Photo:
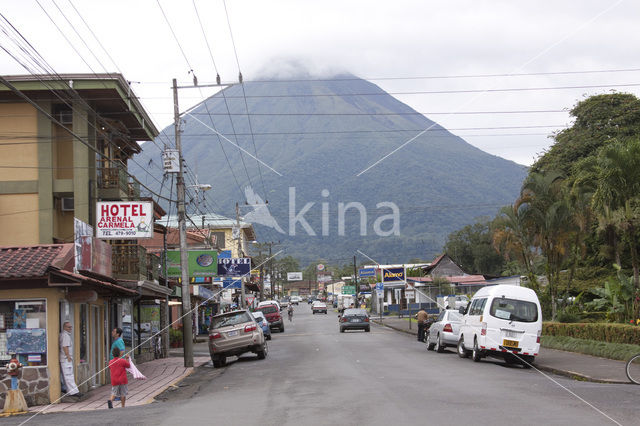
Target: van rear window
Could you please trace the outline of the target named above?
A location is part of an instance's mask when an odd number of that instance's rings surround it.
[[[497,298],[492,301],[490,311],[490,315],[497,318],[506,320],[524,322],[536,322],[538,319],[538,311],[536,303],[526,301],[504,298]]]

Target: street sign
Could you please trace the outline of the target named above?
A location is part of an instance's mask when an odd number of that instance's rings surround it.
[[[342,294],[351,294],[351,295],[355,294],[355,286],[346,286],[346,285],[342,287]]]
[[[415,290],[405,290],[405,297],[408,299],[415,299]]]
[[[217,258],[217,271],[219,276],[246,276],[250,274],[251,264],[251,258]]]
[[[317,266],[317,270],[319,271],[323,271],[325,268],[326,267],[322,264],[318,264]]]
[[[374,277],[375,275],[375,268],[361,268],[363,269],[359,269],[358,273],[359,277]]]
[[[383,299],[384,297],[384,291],[382,290],[376,290],[377,298],[379,299]]]
[[[383,291],[384,289],[384,285],[381,281],[380,283],[376,283],[376,290],[379,291]]]
[[[288,272],[287,275],[287,280],[290,281],[300,281],[303,279],[303,275],[302,272]]]

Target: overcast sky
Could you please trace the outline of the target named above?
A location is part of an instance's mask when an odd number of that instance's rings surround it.
[[[571,123],[567,110],[585,96],[615,90],[638,94],[640,86],[605,87],[601,86],[640,84],[639,31],[640,1],[595,1],[361,1],[271,1],[227,0],[227,9],[244,80],[292,76],[299,72],[298,66],[304,66],[312,76],[324,76],[347,71],[375,83],[391,93],[520,88],[554,88],[572,86],[599,86],[594,88],[486,92],[398,94],[394,96],[486,152],[527,165],[552,144],[551,133]],[[186,63],[156,0],[99,1],[63,0],[0,0],[1,12],[59,73],[123,72],[160,129],[172,122],[171,78],[189,83],[192,67],[200,82],[212,82],[216,75],[191,0],[160,1],[191,66]],[[222,0],[195,0],[222,81],[237,80],[238,69]],[[639,71],[519,76],[446,78],[409,78],[436,76],[460,76],[639,69]],[[23,74],[28,72],[4,52],[0,52],[0,74]],[[200,101],[199,91],[181,92],[181,110]],[[101,49],[72,6],[76,8],[115,62]],[[16,47],[4,34],[0,34],[0,45],[13,51]],[[98,58],[94,58],[65,19],[69,20]],[[73,49],[42,9],[50,15],[78,52]],[[462,114],[470,112],[495,112],[491,114]]]

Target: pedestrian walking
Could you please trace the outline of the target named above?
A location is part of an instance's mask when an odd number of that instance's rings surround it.
[[[119,349],[120,353],[124,353],[125,349],[125,345],[123,340],[121,336],[122,336],[122,329],[120,328],[114,328],[112,331],[112,337],[114,340],[111,346],[110,355],[109,361],[110,360],[114,359],[114,349],[117,348]]]
[[[73,350],[71,334],[72,326],[68,320],[63,323],[63,330],[60,334],[59,339],[60,352],[59,356],[61,371],[68,396],[80,397],[81,396],[75,383],[73,361]]]
[[[425,342],[425,336],[426,326],[428,319],[428,313],[424,309],[420,309],[414,317],[417,321],[418,327],[418,333],[417,340],[421,342]]]
[[[113,402],[116,398],[120,398],[122,407],[125,407],[126,397],[128,393],[128,382],[126,369],[131,367],[129,355],[126,359],[120,357],[121,353],[119,348],[115,347],[112,351],[113,358],[109,363],[111,382],[112,387],[110,399],[107,402],[108,408],[113,409]]]

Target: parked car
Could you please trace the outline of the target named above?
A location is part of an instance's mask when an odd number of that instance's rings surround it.
[[[278,328],[280,332],[284,332],[284,324],[282,316],[280,314],[280,310],[277,305],[264,305],[257,308],[257,311],[261,311],[264,314],[268,321],[271,329]]]
[[[533,290],[523,287],[508,285],[497,285],[480,289],[473,297],[467,309],[461,308],[459,312],[463,313],[460,335],[458,343],[458,356],[465,358],[471,356],[476,363],[486,356],[494,356],[503,358],[507,363],[520,363],[526,368],[530,368],[539,352],[542,327],[542,314],[539,299]]]
[[[252,352],[256,353],[259,359],[263,359],[267,356],[268,347],[262,330],[258,325],[249,311],[245,310],[237,310],[231,312],[220,314],[213,317],[211,327],[209,333],[209,349],[214,368],[225,366],[227,356],[238,356],[247,352]]]
[[[443,310],[439,315],[435,322],[433,322],[427,332],[426,340],[427,350],[435,350],[440,353],[448,346],[456,347],[459,339],[462,316],[457,310]]]
[[[323,302],[319,301],[315,301],[312,305],[312,314],[321,313],[327,314],[327,305]]]
[[[279,302],[281,311],[285,309],[289,306],[289,302],[288,300],[283,298]]]
[[[269,323],[263,312],[258,310],[259,311],[256,311],[252,312],[252,314],[256,320],[256,321],[261,327],[265,336],[266,340],[271,340],[271,331]]]
[[[274,300],[266,300],[258,303],[258,308],[263,306],[270,305],[276,305],[280,311],[282,310],[278,301]]]
[[[291,296],[290,301],[291,304],[299,305],[299,303],[301,300],[302,299],[298,296]]]
[[[356,329],[362,329],[366,332],[370,332],[370,321],[369,316],[366,310],[362,309],[345,309],[344,312],[340,318],[339,324],[340,332],[344,332],[345,330]]]

